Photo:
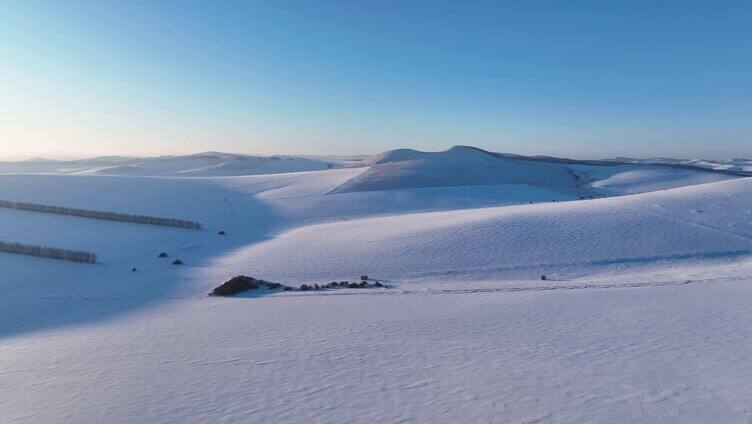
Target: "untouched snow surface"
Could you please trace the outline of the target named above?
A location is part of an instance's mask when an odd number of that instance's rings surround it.
[[[648,266],[665,261],[725,258],[752,254],[752,217],[748,195],[752,190],[752,178],[627,197],[560,203],[553,203],[412,214],[372,218],[299,227],[222,259],[222,263],[210,269],[233,269],[236,273],[253,271],[274,279],[290,279],[294,281],[318,281],[355,275],[360,270],[389,279],[530,279],[546,272],[567,278],[588,274]]]
[[[283,156],[254,156],[216,152],[208,152],[183,156],[166,156],[142,158],[110,156],[68,161],[39,159],[17,162],[0,162],[0,173],[32,173],[191,177],[264,175],[353,167],[365,168],[364,172],[331,188],[331,193],[341,193],[434,187],[453,187],[495,185],[520,185],[533,186],[567,196],[618,195],[638,193],[725,180],[741,176],[752,176],[752,170],[744,166],[745,159],[734,159],[731,167],[700,160],[684,161],[672,159],[653,159],[641,160],[624,158],[615,160],[588,161],[543,157],[533,157],[495,153],[468,146],[456,146],[441,152],[424,152],[408,149],[390,150],[374,156],[313,156],[305,157]]]
[[[746,364],[752,347],[752,178],[731,179],[709,172],[634,165],[599,167],[526,162],[506,169],[508,158],[489,156],[489,169],[505,161],[492,181],[464,180],[456,163],[480,163],[477,151],[455,150],[449,159],[404,150],[372,159],[368,167],[229,177],[161,177],[81,175],[0,175],[0,199],[200,220],[206,229],[195,231],[0,209],[0,239],[96,251],[101,261],[94,266],[0,253],[0,422],[21,423],[385,422],[656,422],[746,422],[752,419],[752,376]],[[206,297],[211,288],[239,273],[289,284],[355,279],[364,272],[389,284],[385,289],[276,293],[262,291],[235,298]],[[651,187],[658,192],[576,201],[582,193],[627,194]],[[440,176],[471,185],[435,184]],[[392,176],[381,166],[398,163]],[[436,162],[451,164],[435,174]],[[176,257],[186,262],[179,267],[169,264]]]
[[[619,158],[616,160],[621,160],[634,163],[649,164],[670,164],[685,165],[716,170],[720,170],[738,172],[752,172],[752,159],[742,158],[736,158],[721,160],[689,159],[690,160],[681,159],[661,158],[643,159]]]
[[[82,174],[136,176],[230,176],[268,174],[327,169],[333,165],[323,160],[284,156],[273,156],[269,157],[222,153],[218,152],[207,152],[192,155],[180,156],[167,156],[143,158],[134,158],[113,156],[69,161],[33,160],[18,162],[0,162],[0,172]]]
[[[726,180],[734,176],[710,171],[704,168],[675,168],[651,164],[622,164],[601,161],[596,164],[590,164],[586,161],[563,160],[555,158],[545,159],[493,153],[467,146],[456,146],[444,152],[423,152],[407,149],[387,151],[368,160],[369,169],[334,189],[334,193],[425,187],[523,184],[557,192],[569,196],[614,195],[631,194]]]

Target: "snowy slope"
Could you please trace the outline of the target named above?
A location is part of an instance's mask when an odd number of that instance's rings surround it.
[[[119,281],[173,279],[175,275],[191,274],[182,281],[197,281],[197,285],[161,285],[188,293],[202,293],[214,283],[234,274],[247,273],[292,283],[348,278],[365,272],[407,283],[417,282],[531,280],[546,272],[569,278],[697,260],[734,260],[751,252],[748,195],[752,179],[740,179],[625,197],[565,202],[574,198],[527,185],[502,185],[416,188],[332,194],[332,190],[369,172],[367,168],[348,168],[323,171],[224,178],[165,178],[34,175],[0,175],[0,199],[197,220],[205,226],[205,231],[190,231],[0,209],[0,239],[97,252],[103,265],[94,267],[45,262],[45,267],[29,267],[39,259],[0,255],[9,286],[18,293],[36,289],[24,285],[30,281],[41,283],[62,274],[69,281],[79,280],[90,288],[102,274]],[[188,263],[181,272],[153,259],[161,251],[177,252]],[[138,266],[138,277],[121,272]],[[96,286],[95,291],[105,293],[113,287]],[[215,232],[222,229],[230,234],[219,239]],[[54,292],[60,288],[39,286]]]
[[[725,180],[741,176],[752,175],[752,171],[745,173],[745,159],[732,159],[733,166],[721,166],[711,161],[684,161],[669,159],[649,159],[643,160],[623,158],[616,160],[595,161],[499,154],[468,146],[456,146],[443,152],[424,152],[408,149],[391,150],[374,156],[271,156],[267,157],[215,152],[208,152],[183,156],[165,156],[145,158],[108,156],[82,160],[62,161],[39,159],[20,162],[0,162],[0,172],[13,173],[41,173],[128,176],[161,176],[184,177],[237,176],[274,174],[342,168],[366,168],[363,172],[333,188],[331,193],[346,193],[438,187],[489,186],[526,185],[554,193],[558,196],[572,197],[632,194]]]
[[[629,165],[608,166],[572,165],[571,169],[580,179],[580,184],[585,185],[598,194],[607,195],[616,195],[633,194],[722,181],[729,179],[728,175],[689,169],[670,168],[657,166]]]
[[[547,189],[571,195],[576,193],[575,178],[568,172],[568,168],[559,164],[531,163],[511,158],[501,158],[479,149],[461,146],[457,146],[443,152],[428,153],[405,149],[386,152],[376,156],[370,160],[371,167],[365,172],[336,188],[334,193],[425,187],[488,185],[523,184]]]
[[[740,158],[735,158],[720,160],[694,159],[651,158],[645,159],[623,158],[617,158],[616,160],[627,162],[643,164],[667,164],[688,166],[716,170],[736,172],[752,172],[752,159]]]
[[[542,273],[552,273],[567,278],[589,274],[691,259],[732,259],[752,253],[752,203],[748,195],[752,190],[752,178],[624,197],[583,201],[410,214],[353,220],[300,227],[238,252],[232,258],[224,258],[216,269],[233,269],[234,273],[251,272],[288,281],[318,281],[370,272],[385,279],[422,280],[534,279]]]
[[[749,420],[752,400],[752,375],[745,359],[752,355],[752,292],[749,280],[615,289],[583,289],[534,292],[401,295],[302,296],[283,298],[237,299],[187,299],[84,327],[0,340],[0,416],[3,422],[160,423],[252,422],[257,423],[363,422],[374,423],[416,422],[437,423],[478,422],[545,423],[731,423]],[[88,309],[93,304],[117,305],[117,301],[70,300],[71,308]],[[39,300],[34,304],[41,311],[50,301]]]
[[[523,156],[498,154],[467,146],[456,146],[444,152],[423,152],[407,149],[389,151],[375,156],[366,162],[371,168],[336,188],[333,193],[428,187],[491,185],[528,185],[570,196],[611,195],[631,194],[726,180],[735,176],[699,169],[675,168],[656,165],[605,163],[591,164],[587,161],[577,161],[552,158],[532,158]]]
[[[33,173],[61,173],[65,174],[76,173],[104,175],[143,176],[229,176],[295,172],[327,169],[332,166],[329,162],[316,159],[282,156],[254,156],[216,152],[208,152],[183,156],[166,156],[143,158],[132,158],[112,156],[70,161],[33,160],[20,162],[0,162],[0,172]]]
[[[402,151],[371,159],[370,166],[245,176],[173,177],[78,175],[0,175],[0,199],[199,220],[206,230],[194,231],[0,209],[0,238],[97,251],[102,263],[90,265],[3,254],[0,259],[0,422],[288,422],[742,422],[751,419],[752,377],[744,365],[752,344],[752,178],[699,184],[718,174],[639,165],[603,166],[516,161],[457,148],[446,156]],[[252,295],[228,300],[204,296],[215,285],[239,273],[295,284],[357,278],[362,272],[389,281],[390,289]],[[582,190],[614,195],[649,190],[655,192],[577,201]],[[191,170],[191,166],[161,167],[166,174]],[[487,171],[493,180],[468,172],[466,166]],[[171,266],[172,258],[183,258],[185,265]],[[160,251],[170,252],[167,260],[156,257]]]

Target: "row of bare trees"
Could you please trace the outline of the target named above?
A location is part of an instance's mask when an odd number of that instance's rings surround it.
[[[97,263],[97,254],[90,252],[64,249],[35,245],[31,245],[15,242],[8,242],[0,241],[0,252],[10,253],[41,257],[87,263]]]
[[[139,215],[100,211],[89,210],[38,204],[0,200],[0,207],[29,211],[49,213],[74,216],[106,220],[127,222],[143,224],[158,225],[191,229],[201,229],[201,224],[195,221]]]

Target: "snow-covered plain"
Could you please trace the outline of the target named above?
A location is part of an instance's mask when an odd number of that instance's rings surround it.
[[[97,172],[0,174],[0,199],[199,220],[206,229],[198,231],[0,209],[0,239],[98,252],[100,264],[87,265],[0,253],[0,422],[181,422],[749,422],[752,418],[752,374],[745,365],[752,353],[752,179],[701,170],[641,164],[603,165],[526,161],[463,147],[435,154],[403,150],[350,162],[326,158],[321,169],[300,172],[228,174],[209,170],[216,162],[192,163],[193,176],[164,167],[161,176],[107,176]],[[212,287],[240,273],[292,285],[358,278],[363,273],[386,281],[390,288],[277,293],[262,291],[235,298],[206,297]],[[169,264],[176,257],[186,262],[181,267]]]

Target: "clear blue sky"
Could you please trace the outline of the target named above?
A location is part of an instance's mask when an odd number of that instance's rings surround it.
[[[752,155],[752,2],[748,1],[466,1],[446,2],[366,1],[170,2],[138,1],[48,2],[5,0],[0,5],[0,156],[23,152],[131,153],[183,153],[210,150],[256,153],[330,154],[373,153],[400,146],[435,151],[460,143],[497,151],[591,157],[619,155],[647,156],[652,155],[724,157]]]

